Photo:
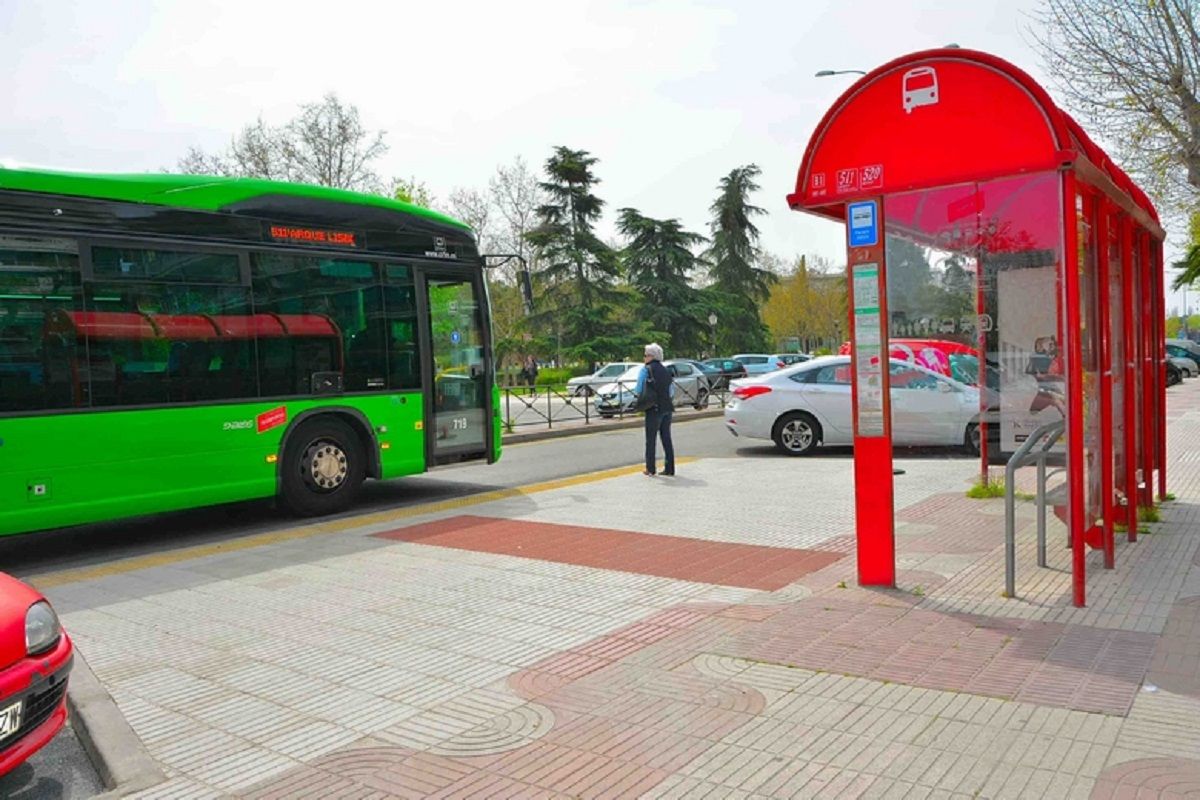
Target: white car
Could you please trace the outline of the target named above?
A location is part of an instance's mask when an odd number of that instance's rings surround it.
[[[641,363],[629,362],[612,362],[603,366],[593,374],[571,378],[567,382],[568,394],[573,397],[590,397],[599,387],[612,382],[629,369],[633,367],[640,367]]]
[[[810,454],[818,444],[845,445],[853,443],[851,384],[851,361],[849,356],[828,356],[807,361],[769,374],[732,381],[732,401],[723,411],[727,429],[736,436],[773,441],[780,450],[790,455]],[[979,390],[915,364],[894,359],[890,360],[893,443],[903,446],[926,445],[964,446],[977,453],[979,449]]]

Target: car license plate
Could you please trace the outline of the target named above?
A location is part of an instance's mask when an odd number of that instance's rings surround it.
[[[0,710],[0,741],[16,732],[20,727],[22,707],[22,701],[19,701],[7,707]]]

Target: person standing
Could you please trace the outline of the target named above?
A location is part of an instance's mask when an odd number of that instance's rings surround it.
[[[538,370],[537,361],[531,353],[525,359],[522,373],[527,386],[535,386]]]
[[[653,404],[645,410],[645,467],[643,474],[650,476],[656,475],[656,439],[661,438],[665,461],[662,475],[675,476],[675,464],[671,428],[674,387],[670,373],[662,363],[663,353],[661,346],[656,343],[649,343],[644,350],[645,367],[639,372],[635,395],[641,397],[648,380],[651,384],[650,389],[653,394]]]

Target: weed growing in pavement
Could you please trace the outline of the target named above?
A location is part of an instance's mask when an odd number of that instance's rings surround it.
[[[1123,523],[1118,522],[1114,524],[1114,532],[1119,533],[1127,532],[1128,526]]]
[[[513,433],[515,428],[514,420],[510,417],[505,420],[503,424],[506,433]]]
[[[977,482],[967,491],[966,496],[973,499],[985,499],[1003,497],[1005,493],[1005,485],[1003,480],[992,480],[987,483]]]
[[[1176,495],[1171,492],[1159,496],[1159,500],[1164,502],[1168,502],[1176,500]]]
[[[912,595],[919,597],[925,597],[925,592],[923,586],[917,585],[912,591]]]
[[[847,588],[847,583],[843,580],[841,581],[840,581],[836,584],[836,588],[844,589]]]
[[[1027,501],[1032,501],[1036,500],[1036,494],[1027,492],[1019,491],[1014,491],[1014,497],[1017,499]]]
[[[1161,521],[1161,516],[1157,507],[1142,507],[1138,509],[1138,518],[1140,522],[1149,523],[1153,523]]]

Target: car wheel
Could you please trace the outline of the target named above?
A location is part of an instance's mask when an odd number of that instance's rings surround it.
[[[697,400],[693,407],[697,410],[702,410],[708,407],[709,401],[709,393],[705,388],[701,387],[698,391]]]
[[[320,515],[332,513],[347,507],[358,493],[366,473],[366,455],[358,435],[345,423],[331,416],[323,416],[304,423],[290,435],[281,460],[281,496],[286,505],[300,515]]]
[[[789,412],[778,419],[771,435],[777,447],[786,454],[794,456],[808,455],[817,445],[820,438],[820,428],[815,418],[804,412]]]
[[[981,451],[981,433],[979,424],[975,421],[967,425],[964,435],[963,445],[965,450],[973,455],[980,455]]]

